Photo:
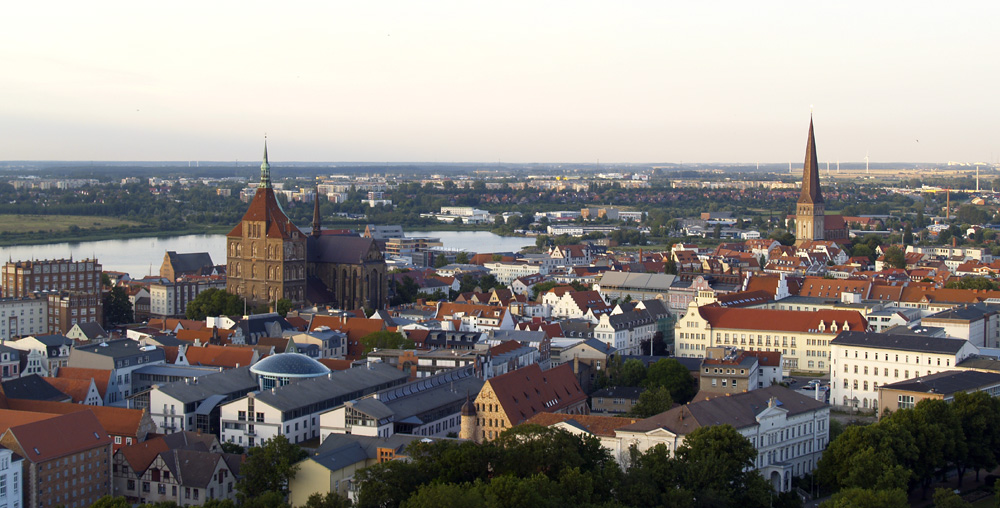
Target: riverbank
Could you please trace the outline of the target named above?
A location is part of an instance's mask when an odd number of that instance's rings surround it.
[[[231,230],[233,226],[203,226],[166,230],[160,230],[151,225],[137,228],[89,230],[83,228],[77,232],[40,232],[32,234],[6,234],[0,235],[0,247],[43,245],[66,243],[77,243],[109,240],[147,238],[165,238],[191,235],[216,234],[224,234]]]

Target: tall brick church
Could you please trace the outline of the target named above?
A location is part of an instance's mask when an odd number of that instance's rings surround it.
[[[327,234],[321,229],[318,194],[314,206],[313,230],[307,236],[289,220],[278,201],[271,185],[267,148],[265,143],[260,182],[247,210],[240,222],[227,235],[227,292],[244,297],[250,304],[268,304],[284,298],[296,303],[327,304],[341,309],[352,310],[366,307],[374,309],[384,308],[387,302],[388,282],[383,254],[371,238]]]
[[[849,230],[841,215],[826,215],[824,200],[821,192],[819,170],[815,141],[813,122],[810,118],[806,152],[803,171],[803,180],[800,198],[797,200],[795,223],[796,235],[796,246],[816,240],[826,240],[841,243],[847,242],[849,238]]]

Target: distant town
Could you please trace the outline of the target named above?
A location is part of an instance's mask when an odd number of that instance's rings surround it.
[[[957,506],[989,498],[1000,460],[1000,268],[998,168],[988,163],[941,166],[844,164],[820,160],[811,120],[803,165],[704,167],[673,165],[362,166],[332,168],[306,164],[272,164],[265,144],[258,172],[218,163],[179,168],[8,163],[0,179],[0,245],[14,246],[152,236],[214,234],[225,259],[204,250],[168,251],[135,262],[160,267],[157,274],[129,273],[92,256],[4,256],[0,286],[0,507],[50,507],[635,506]],[[429,231],[525,238],[517,251],[455,247]]]

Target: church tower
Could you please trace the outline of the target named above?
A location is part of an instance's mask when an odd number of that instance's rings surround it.
[[[816,152],[813,123],[812,118],[810,120],[806,152],[803,171],[803,181],[800,197],[797,202],[796,219],[796,247],[807,241],[824,239],[825,225],[825,216],[824,201],[821,193],[818,162]]]
[[[240,222],[227,235],[227,291],[245,298],[251,304],[272,304],[283,298],[299,303],[305,299],[306,277],[306,236],[291,222],[283,211],[271,186],[270,169],[265,142],[260,182],[248,209]]]

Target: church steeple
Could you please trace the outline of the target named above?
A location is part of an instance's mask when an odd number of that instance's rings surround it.
[[[259,188],[271,188],[270,172],[270,168],[268,160],[266,138],[265,139],[264,147],[263,160],[261,166],[261,176],[259,184]]]
[[[812,116],[810,121],[805,159],[803,171],[803,179],[801,195],[797,203],[804,203],[819,204],[824,202],[821,192],[820,185],[819,169],[816,151]]]
[[[312,232],[312,236],[320,236],[321,232],[320,207],[319,198],[318,183],[315,187],[314,212],[313,215]]]

